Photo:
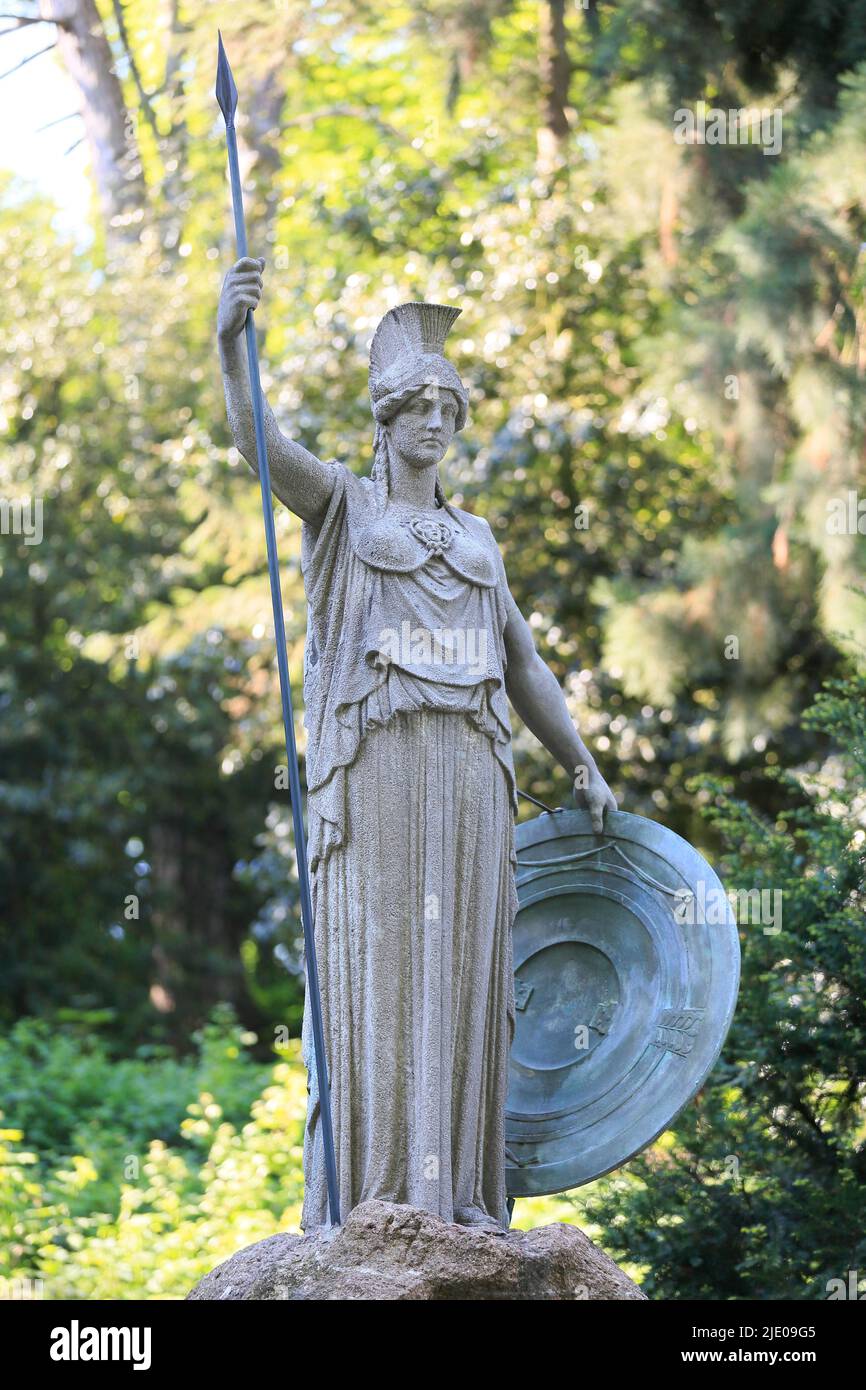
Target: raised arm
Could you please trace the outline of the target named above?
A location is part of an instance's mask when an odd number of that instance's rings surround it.
[[[226,277],[220,297],[218,315],[218,340],[229,425],[237,448],[256,473],[258,468],[244,327],[247,314],[255,310],[262,296],[264,260],[245,257],[236,262]],[[272,491],[288,508],[317,528],[323,520],[334,486],[333,470],[313,454],[283,434],[267,402],[263,396],[266,440]]]
[[[530,730],[572,778],[578,803],[586,805],[590,813],[594,830],[602,834],[604,811],[617,809],[617,803],[571,719],[563,693],[555,676],[536,651],[531,631],[509,591],[507,595],[509,614],[504,634],[507,660],[506,691],[514,708]]]

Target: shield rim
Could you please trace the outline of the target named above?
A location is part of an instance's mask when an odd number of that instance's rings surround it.
[[[563,1181],[562,1174],[572,1160],[563,1159],[541,1167],[550,1170],[542,1186],[533,1185],[532,1190],[520,1190],[521,1185],[512,1179],[529,1170],[506,1165],[506,1184],[509,1197],[526,1199],[554,1195],[588,1185],[627,1164],[668,1130],[701,1089],[717,1063],[731,1026],[737,1003],[741,971],[741,952],[738,927],[726,895],[726,922],[718,924],[721,929],[728,928],[725,939],[732,969],[725,973],[728,989],[717,1044],[691,1086],[690,1093],[648,1138],[644,1138],[621,1158],[583,1179]],[[603,835],[594,835],[588,810],[563,808],[541,814],[515,826],[515,856],[525,849],[566,834],[595,836],[600,842],[607,838],[634,841],[657,853],[657,849],[633,834],[620,835],[623,830],[648,827],[644,832],[656,837],[660,834],[680,851],[683,859],[677,863],[678,870],[692,885],[702,876],[705,881],[725,890],[711,864],[685,839],[659,822],[627,812],[606,812]],[[508,1140],[508,1121],[515,1113],[509,1111],[506,1098],[505,1117],[506,1144]],[[554,832],[557,825],[563,828]]]

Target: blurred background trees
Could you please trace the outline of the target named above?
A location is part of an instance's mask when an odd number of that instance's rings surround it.
[[[414,297],[462,307],[451,352],[473,395],[470,421],[442,468],[448,494],[490,519],[506,559],[511,586],[625,809],[659,818],[713,855],[746,832],[724,815],[729,804],[749,803],[786,877],[843,872],[818,862],[832,851],[826,825],[799,858],[788,818],[839,732],[802,717],[825,680],[863,669],[866,599],[862,531],[828,527],[828,503],[863,491],[866,0],[791,0],[761,9],[743,0],[40,0],[12,5],[5,29],[53,46],[26,71],[50,84],[59,62],[78,97],[69,137],[85,141],[94,179],[87,237],[61,231],[47,192],[6,178],[0,203],[0,404],[4,498],[41,498],[44,538],[0,536],[0,1020],[44,1019],[80,1041],[98,1033],[107,1057],[186,1052],[216,1005],[232,1005],[262,1062],[275,1028],[297,1032],[303,986],[258,487],[229,443],[213,339],[216,297],[234,253],[219,114],[212,95],[218,25],[241,85],[241,138],[252,250],[267,257],[266,298],[260,316],[266,389],[287,433],[363,472],[370,462],[367,343],[383,311]],[[675,112],[709,106],[782,112],[783,143],[776,156],[756,144],[677,144]],[[833,1037],[841,1055],[863,1034],[822,994],[832,1039],[792,1083],[819,1128],[813,1089],[843,1088],[847,1150],[862,1148],[862,1073],[827,1080]],[[792,997],[819,960],[744,929],[744,1019],[766,983],[799,972]],[[757,1054],[788,1023],[738,1024],[707,1106],[729,1111],[730,1087],[765,1073]],[[292,671],[300,679],[305,611],[299,573],[299,524],[278,514]],[[676,1196],[664,1186],[641,1208],[637,1175],[602,1188],[613,1229],[655,1228],[660,1205]],[[522,788],[557,803],[568,793],[566,779],[515,721]],[[731,1296],[748,1290],[757,1248],[731,1199],[723,1216]],[[754,1172],[766,1170],[779,1100],[759,1087],[748,1127]],[[658,1262],[658,1288],[707,1296],[681,1257],[689,1223]],[[766,1200],[795,1212],[805,1190],[781,1176]],[[860,818],[856,762],[844,803],[845,847]],[[818,932],[822,910],[806,897],[792,932]],[[788,1249],[777,1279],[814,1278]],[[696,1108],[684,1122],[683,1153],[699,1152]],[[746,838],[728,872],[753,882]]]

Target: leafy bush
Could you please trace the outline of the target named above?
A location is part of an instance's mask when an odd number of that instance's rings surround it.
[[[61,1034],[49,1039],[40,1028],[17,1032],[26,1049],[15,1061],[20,1072],[36,1047],[47,1060],[51,1083],[65,1061],[73,1087],[61,1115],[66,1138],[83,1141],[63,1159],[50,1128],[50,1083],[43,1110],[26,1090],[22,1096],[37,1133],[50,1135],[46,1151],[36,1153],[24,1128],[0,1128],[0,1290],[22,1280],[42,1279],[44,1296],[54,1299],[182,1298],[204,1273],[242,1246],[298,1224],[302,1187],[302,1150],[307,1081],[295,1041],[272,1068],[257,1067],[243,1050],[244,1038],[223,1015],[201,1036],[199,1061],[190,1065],[138,1059],[112,1064],[99,1048]],[[91,1107],[85,1122],[75,1113],[75,1102],[83,1097]],[[191,1086],[209,1076],[214,1086],[190,1097]],[[149,1123],[168,1132],[158,1137],[145,1138]],[[6,1041],[6,1058],[15,1057],[14,1047]]]
[[[643,1267],[647,1294],[669,1298],[827,1298],[828,1281],[866,1267],[866,1128],[863,1109],[866,1090],[866,829],[866,678],[830,683],[806,716],[807,724],[834,745],[821,767],[771,774],[788,791],[790,806],[772,823],[729,794],[721,782],[704,782],[714,794],[707,812],[729,847],[723,874],[728,884],[782,893],[781,929],[741,925],[743,973],[739,1004],[723,1056],[700,1095],[663,1139],[618,1175],[587,1205],[613,1255],[628,1255]]]

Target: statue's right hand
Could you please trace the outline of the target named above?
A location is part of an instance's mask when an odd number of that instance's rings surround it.
[[[226,276],[220,295],[218,310],[218,336],[223,342],[235,339],[243,330],[248,312],[256,309],[262,296],[264,258],[243,257],[234,264]]]

